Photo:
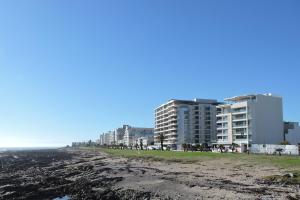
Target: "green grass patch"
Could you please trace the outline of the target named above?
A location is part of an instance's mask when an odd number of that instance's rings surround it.
[[[141,151],[124,149],[124,150],[119,149],[93,148],[81,148],[83,149],[101,151],[109,154],[114,156],[118,156],[130,158],[140,158],[152,160],[162,161],[162,160],[175,162],[188,163],[201,162],[211,160],[219,159],[226,163],[237,163],[247,165],[252,165],[275,166],[283,169],[292,170],[300,170],[300,156],[284,156],[286,155],[279,156],[259,154],[253,154],[227,153],[200,152],[192,152],[172,151],[148,150]]]

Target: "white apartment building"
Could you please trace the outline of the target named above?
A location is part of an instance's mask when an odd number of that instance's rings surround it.
[[[219,105],[217,107],[217,144],[231,145],[233,143],[246,146],[250,144],[279,144],[283,139],[283,117],[282,98],[271,94],[259,94],[255,95],[247,95],[234,97],[225,99],[229,104]]]
[[[210,144],[213,142],[216,142],[216,105],[218,105],[217,100],[204,99],[184,100],[179,100],[173,99],[155,109],[155,122],[154,141],[156,145],[160,145],[159,135],[162,134],[166,137],[164,143],[174,149],[180,149],[183,143],[196,144],[201,144],[205,143]]]
[[[135,144],[139,144],[139,139],[142,138],[147,138],[147,141],[151,141],[151,137],[152,139],[154,135],[154,129],[152,128],[146,128],[136,127],[132,127],[128,125],[124,125],[125,132],[123,142],[124,140],[124,145],[129,146],[133,145],[134,146]]]
[[[118,128],[114,130],[114,138],[115,136],[114,140],[117,145],[122,144],[124,144],[125,126],[125,124],[122,128]]]

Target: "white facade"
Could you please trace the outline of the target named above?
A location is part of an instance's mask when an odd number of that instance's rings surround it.
[[[235,143],[240,145],[259,144],[278,144],[283,141],[283,119],[282,98],[280,97],[269,94],[260,94],[256,95],[249,95],[241,96],[225,99],[229,104],[217,106],[217,144],[229,144]]]
[[[216,105],[218,104],[216,100],[200,99],[196,99],[194,100],[171,100],[155,109],[155,132],[154,141],[156,145],[160,145],[159,135],[163,134],[165,137],[164,145],[169,145],[174,148],[179,148],[184,143],[196,144],[205,143],[209,144],[216,141]]]

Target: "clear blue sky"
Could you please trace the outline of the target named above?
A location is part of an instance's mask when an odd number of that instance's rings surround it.
[[[232,96],[250,93],[274,93],[284,97],[284,116],[286,120],[300,121],[299,105],[300,99],[300,1],[253,0],[249,1],[149,0],[106,1],[90,0],[85,1],[67,0],[24,1],[2,0],[0,4],[0,146],[42,146],[61,145],[87,139],[96,139],[101,132],[126,124],[149,127],[154,123],[153,111],[156,106],[172,98],[186,99],[199,98],[212,98],[220,100]]]

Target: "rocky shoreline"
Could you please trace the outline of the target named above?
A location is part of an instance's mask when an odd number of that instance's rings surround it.
[[[252,166],[245,166],[242,168],[228,166],[228,169],[220,164],[216,161],[211,161],[206,163],[190,164],[158,162],[112,157],[104,153],[99,152],[72,150],[43,150],[39,151],[8,152],[0,153],[1,166],[0,171],[0,200],[15,199],[51,199],[60,198],[67,196],[71,199],[125,199],[198,199],[299,199],[299,185],[287,186],[263,182],[260,178],[259,170],[268,175],[278,172],[276,168],[256,169]]]

